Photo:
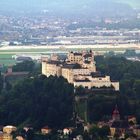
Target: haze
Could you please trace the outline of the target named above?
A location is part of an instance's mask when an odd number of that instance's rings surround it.
[[[64,13],[69,15],[87,15],[89,16],[96,12],[96,13],[100,15],[105,14],[110,14],[112,13],[117,14],[119,13],[124,15],[133,13],[132,10],[137,8],[138,10],[140,6],[140,1],[138,0],[0,0],[0,12],[10,12],[14,11],[18,12],[22,11],[27,12],[37,12],[43,10],[44,10],[49,13],[64,15]]]

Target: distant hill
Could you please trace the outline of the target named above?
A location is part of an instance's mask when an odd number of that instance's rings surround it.
[[[131,15],[133,12],[133,8],[140,7],[140,1],[138,0],[0,0],[0,11],[22,11],[30,11],[34,12],[46,9],[48,11],[51,13],[55,14],[66,15],[72,15],[70,16],[77,15],[90,16],[97,15],[102,16],[111,15],[109,16],[116,15],[120,15],[124,16],[127,15]]]
[[[134,8],[136,8],[140,9],[140,0],[118,0],[119,2],[128,4]]]

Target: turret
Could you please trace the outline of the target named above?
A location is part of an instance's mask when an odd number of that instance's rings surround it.
[[[115,121],[121,120],[120,119],[120,113],[119,113],[117,105],[116,105],[112,115],[112,120]]]

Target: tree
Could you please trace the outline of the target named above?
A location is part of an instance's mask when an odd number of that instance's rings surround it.
[[[90,133],[95,139],[103,138],[101,139],[106,138],[107,138],[108,134],[109,136],[110,131],[109,127],[105,126],[101,128],[100,128],[95,125],[91,128]]]
[[[135,50],[131,50],[127,49],[124,54],[125,56],[130,57],[136,56],[136,51]]]
[[[26,137],[27,140],[33,140],[35,135],[33,130],[31,129],[30,128],[27,132]]]
[[[134,83],[134,90],[136,94],[136,95],[140,96],[140,80],[136,80]]]
[[[28,123],[35,127],[36,128],[40,128],[45,126],[46,125],[53,128],[57,128],[64,127],[68,125],[72,125],[70,123],[73,113],[73,104],[74,96],[73,94],[74,90],[73,85],[69,84],[65,78],[61,77],[55,77],[51,76],[47,78],[48,77],[42,76],[38,76],[33,78],[28,78],[20,82],[16,85],[10,90],[6,92],[7,93],[3,95],[4,101],[3,99],[0,103],[2,105],[0,108],[0,116],[1,116],[0,120],[4,120],[2,121],[7,124],[19,125]],[[4,117],[5,114],[8,117]],[[6,103],[5,101],[6,98]]]
[[[80,95],[84,95],[85,93],[85,88],[81,86],[80,86],[76,88],[76,94]]]
[[[26,71],[31,72],[33,71],[35,67],[35,63],[32,61],[24,61],[20,63],[18,63],[14,66],[13,67],[13,71],[16,72]]]
[[[0,73],[0,93],[1,93],[3,86],[3,78],[1,74],[1,70]]]
[[[112,77],[110,79],[120,81],[120,89],[122,94],[126,94],[130,96],[135,96],[134,92],[135,93],[138,95],[139,88],[138,81],[140,78],[140,71],[139,73],[140,67],[140,62],[133,62],[128,60],[123,57],[116,57],[118,56],[108,57],[98,56],[97,58],[96,56],[97,69],[99,72],[100,70],[102,74],[106,74]]]

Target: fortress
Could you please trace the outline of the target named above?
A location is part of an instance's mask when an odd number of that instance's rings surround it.
[[[70,52],[68,55],[66,60],[60,60],[57,55],[53,55],[50,59],[42,59],[42,74],[46,75],[48,77],[52,75],[55,76],[55,75],[59,77],[60,76],[62,76],[68,80],[68,82],[74,84],[74,87],[84,86],[82,87],[89,89],[93,88],[112,87],[115,89],[113,90],[119,91],[119,82],[114,81],[111,81],[110,76],[103,75],[96,71],[96,64],[94,58],[94,53],[91,51],[87,52]]]

